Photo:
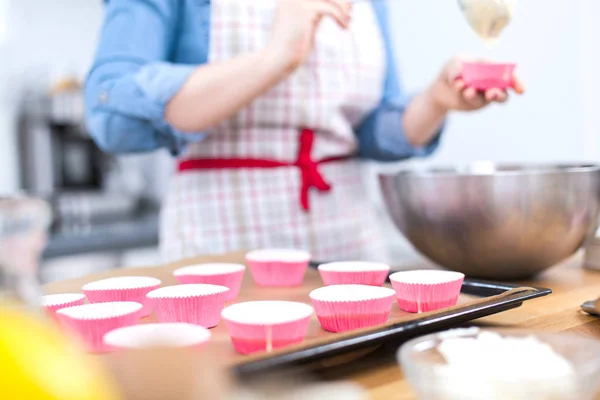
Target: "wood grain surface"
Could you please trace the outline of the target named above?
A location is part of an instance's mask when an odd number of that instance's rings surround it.
[[[547,287],[552,289],[554,293],[546,297],[525,302],[522,307],[478,320],[479,324],[531,328],[546,331],[569,331],[600,339],[600,319],[584,314],[579,307],[583,302],[600,296],[600,272],[589,271],[581,268],[582,260],[581,255],[577,255],[562,264],[551,269],[537,279],[521,283],[525,285]],[[368,389],[372,399],[416,399],[395,360],[396,346],[392,346],[379,349],[366,357],[322,371],[320,377],[327,380],[337,380],[342,379],[355,381]],[[201,257],[159,267],[113,270],[76,279],[48,284],[44,288],[46,293],[80,292],[81,285],[91,281],[108,277],[136,275],[154,276],[163,280],[163,285],[176,284],[171,272],[181,266],[205,262],[241,262],[244,256],[238,253],[225,256]],[[275,300],[288,299],[309,303],[308,292],[322,284],[316,271],[309,271],[304,287],[289,289],[263,289],[255,287],[248,276],[245,280],[244,287],[237,301],[254,300]],[[222,324],[213,330],[213,350],[232,363],[239,361],[241,357],[235,354]],[[330,334],[321,330],[315,317],[311,324],[309,338],[327,338]],[[412,318],[401,311],[394,304],[393,319]],[[461,302],[474,301],[463,296]]]

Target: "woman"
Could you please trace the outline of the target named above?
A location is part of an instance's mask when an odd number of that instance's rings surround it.
[[[444,118],[450,110],[475,110],[507,99],[507,92],[494,88],[482,94],[466,87],[457,76],[461,60],[450,61],[427,90],[409,99],[401,93],[396,73],[384,1],[352,3],[343,0],[107,0],[106,17],[97,56],[86,85],[87,123],[99,146],[109,152],[138,152],[167,147],[180,161],[165,202],[161,225],[161,248],[166,259],[255,248],[277,247],[309,249],[318,260],[366,259],[385,260],[384,244],[361,180],[361,158],[389,161],[428,155],[437,147]],[[515,84],[515,91],[522,92],[521,84]]]

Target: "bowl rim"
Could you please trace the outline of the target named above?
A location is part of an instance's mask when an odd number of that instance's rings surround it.
[[[562,163],[501,163],[483,161],[457,165],[443,165],[423,167],[414,166],[401,168],[394,171],[383,171],[378,173],[379,177],[433,177],[452,176],[456,177],[487,176],[507,176],[530,175],[548,175],[567,172],[572,173],[579,173],[600,172],[600,164],[592,163],[572,163],[568,162]],[[484,165],[494,169],[490,172],[475,172],[476,167]]]
[[[537,329],[506,327],[489,328],[475,327],[451,329],[422,336],[412,339],[401,346],[396,353],[396,360],[403,370],[403,373],[408,377],[413,371],[429,371],[430,375],[434,376],[438,374],[438,369],[435,364],[425,361],[416,361],[410,358],[414,348],[427,342],[445,337],[449,338],[453,338],[469,336],[474,332],[494,332],[503,335],[534,336],[540,338],[543,342],[543,337],[548,336],[557,336],[571,338],[583,343],[595,343],[600,350],[600,341],[585,336],[581,336],[570,332],[554,332],[544,331]],[[576,376],[588,377],[600,371],[600,362],[589,361],[577,368]],[[522,381],[527,383],[527,378]],[[540,382],[536,378],[535,382]]]

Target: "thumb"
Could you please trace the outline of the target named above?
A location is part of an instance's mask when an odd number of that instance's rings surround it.
[[[524,93],[525,91],[525,87],[520,78],[516,76],[513,77],[512,87],[515,92],[516,93],[520,95]]]

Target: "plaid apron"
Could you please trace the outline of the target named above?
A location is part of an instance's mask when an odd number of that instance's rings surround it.
[[[381,100],[385,71],[384,46],[376,15],[369,3],[355,5],[350,31],[343,31],[329,17],[323,20],[316,37],[315,48],[306,62],[289,77],[233,116],[213,129],[206,140],[190,146],[179,162],[179,171],[173,178],[161,217],[161,251],[166,261],[203,254],[214,254],[261,248],[296,248],[311,251],[314,260],[362,260],[387,261],[386,247],[363,183],[361,161],[350,158],[358,150],[354,129]],[[221,62],[241,54],[261,50],[269,40],[277,0],[212,0],[211,5],[211,24],[209,62]]]

